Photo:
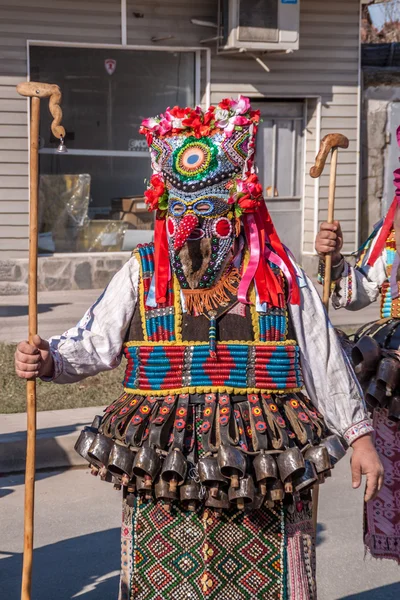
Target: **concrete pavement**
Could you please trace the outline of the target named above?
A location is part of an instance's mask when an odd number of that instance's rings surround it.
[[[80,432],[83,427],[90,424],[96,414],[102,414],[104,407],[95,407],[91,407],[37,412],[36,459],[36,469],[57,468],[86,465],[85,461],[75,452],[74,446]],[[26,438],[26,413],[1,414],[0,425],[0,475],[7,473],[23,472],[25,468]]]
[[[119,549],[120,493],[114,491],[111,486],[91,476],[87,469],[71,469],[63,472],[57,471],[40,473],[36,486],[36,525],[32,600],[68,600],[78,598],[84,600],[116,600],[118,587]],[[317,554],[318,572],[319,600],[398,600],[400,596],[400,568],[391,561],[377,561],[365,556],[362,541],[362,490],[351,490],[348,459],[344,459],[335,469],[334,476],[321,487]],[[19,599],[23,533],[23,475],[0,477],[0,597],[5,600]]]
[[[42,337],[46,338],[56,334],[60,334],[78,322],[88,308],[97,298],[103,290],[83,290],[77,291],[39,292],[38,308],[39,332]],[[17,296],[0,296],[0,341],[9,342],[17,342],[27,338],[27,300],[26,296]],[[340,327],[360,326],[365,323],[375,320],[379,318],[379,306],[377,302],[362,311],[353,312],[342,309],[336,311],[331,309],[330,316],[334,325]],[[322,286],[318,286],[319,292]]]

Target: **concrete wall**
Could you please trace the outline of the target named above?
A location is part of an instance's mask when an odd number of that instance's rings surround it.
[[[397,144],[393,131],[399,123],[390,123],[390,116],[395,103],[400,103],[400,82],[386,73],[376,73],[374,77],[369,71],[365,77],[364,85],[362,111],[362,156],[361,199],[361,242],[367,237],[375,225],[385,213],[391,201],[394,189],[391,184],[392,174],[391,158],[392,154],[398,155]],[[389,81],[393,82],[389,86]]]
[[[75,290],[80,289],[104,289],[112,277],[130,257],[131,253],[121,252],[120,253],[92,254],[61,255],[50,257],[40,257],[38,263],[38,291],[44,291]],[[0,259],[0,295],[11,295],[26,294],[28,290],[28,258],[19,258],[17,259]]]

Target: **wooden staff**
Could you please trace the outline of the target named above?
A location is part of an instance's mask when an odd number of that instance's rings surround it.
[[[310,176],[317,179],[322,173],[329,153],[331,150],[330,182],[329,183],[328,208],[328,215],[327,222],[331,224],[334,222],[334,210],[336,182],[338,151],[339,148],[347,149],[349,145],[349,139],[340,133],[332,133],[326,135],[322,140],[318,154],[316,158],[314,166],[310,169]],[[329,311],[329,303],[331,288],[331,278],[332,254],[326,254],[325,259],[325,268],[323,290],[323,302],[328,313]],[[319,495],[319,485],[318,483],[313,486],[313,505],[312,514],[315,537],[317,534],[318,509]]]
[[[38,187],[39,177],[38,158],[40,111],[40,98],[50,98],[49,106],[53,119],[51,129],[54,136],[60,138],[62,145],[65,134],[65,130],[61,125],[62,112],[60,107],[61,95],[59,87],[51,84],[30,82],[22,82],[17,87],[17,91],[20,95],[32,98],[31,105],[30,128],[30,147],[29,170],[30,177],[29,210],[30,217],[29,230],[29,269],[28,292],[28,311],[29,343],[33,345],[33,338],[37,333],[37,267],[38,245]],[[34,514],[35,470],[36,438],[36,378],[27,381],[27,437],[25,487],[24,520],[24,543],[21,600],[30,600],[31,596],[33,545]]]

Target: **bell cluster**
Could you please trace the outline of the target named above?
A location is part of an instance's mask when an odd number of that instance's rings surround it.
[[[290,495],[303,493],[317,483],[323,483],[335,465],[347,452],[337,435],[329,435],[316,446],[308,445],[301,450],[295,445],[279,452],[262,450],[251,454],[242,452],[239,447],[221,443],[216,453],[209,453],[201,457],[195,465],[189,462],[180,449],[172,447],[167,453],[145,444],[139,448],[132,448],[112,439],[100,431],[102,416],[96,416],[91,426],[82,431],[75,446],[76,451],[91,464],[92,474],[114,484],[117,490],[123,488],[127,503],[132,506],[138,497],[148,501],[163,500],[168,511],[174,503],[179,503],[184,510],[195,511],[203,506],[213,509],[218,513],[233,507],[239,510],[256,510],[265,504],[270,508]]]

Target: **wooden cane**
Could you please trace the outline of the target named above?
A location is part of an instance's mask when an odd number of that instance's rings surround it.
[[[345,149],[349,147],[349,142],[348,138],[341,134],[337,133],[328,134],[322,139],[319,151],[314,165],[310,170],[311,177],[318,178],[322,174],[329,152],[331,152],[331,159],[329,189],[328,200],[328,213],[327,222],[332,224],[334,220],[334,210],[336,182],[338,151],[339,147]],[[329,311],[329,303],[331,288],[331,278],[332,256],[330,253],[325,256],[325,268],[323,290],[323,302],[328,313]],[[312,499],[312,515],[315,537],[317,534],[318,511],[319,495],[319,484],[315,484],[313,488]]]
[[[38,191],[39,173],[38,158],[40,111],[40,98],[50,97],[49,106],[53,119],[51,127],[54,137],[65,138],[65,130],[60,124],[62,116],[62,112],[59,104],[61,100],[61,93],[58,86],[43,83],[25,82],[17,85],[17,91],[20,95],[32,98],[31,105],[30,128],[30,149],[29,170],[30,180],[29,203],[29,268],[28,291],[28,313],[29,343],[33,345],[33,338],[37,333],[37,266],[38,244]],[[21,600],[31,600],[34,518],[35,468],[36,440],[36,379],[27,380],[27,438],[25,484],[24,523],[24,541]]]

